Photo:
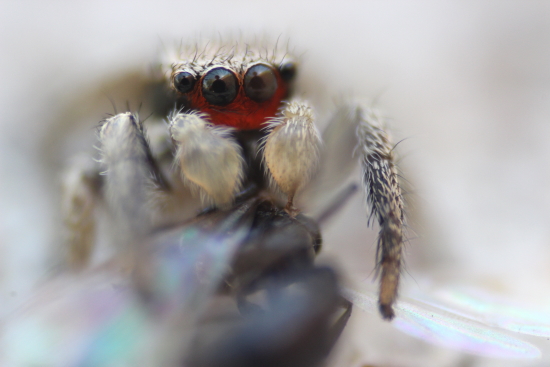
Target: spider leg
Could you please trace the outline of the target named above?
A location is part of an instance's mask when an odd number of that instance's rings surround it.
[[[241,190],[244,173],[244,161],[242,157],[241,148],[231,135],[232,129],[224,127],[215,127],[207,121],[206,116],[195,113],[177,113],[170,117],[170,133],[177,148],[176,157],[183,180],[186,185],[199,191],[203,199],[219,207],[228,207],[233,201],[236,194]]]
[[[380,274],[379,303],[379,309],[384,319],[391,320],[395,315],[392,306],[396,299],[402,262],[404,207],[397,171],[394,161],[393,146],[390,142],[389,136],[384,130],[383,119],[372,110],[356,108],[358,123],[357,129],[358,147],[363,174],[363,181],[370,210],[370,217],[374,216],[378,221],[380,228],[377,247],[377,268]]]
[[[376,218],[380,226],[377,248],[377,270],[380,275],[379,308],[383,318],[390,320],[394,317],[392,306],[396,299],[402,262],[401,256],[403,243],[403,226],[404,219],[403,202],[393,152],[393,146],[388,135],[385,131],[383,119],[373,111],[353,105],[342,105],[336,110],[323,134],[324,150],[321,159],[322,163],[320,172],[316,176],[314,180],[314,191],[324,193],[333,191],[341,185],[352,169],[352,157],[358,156],[362,170],[362,179],[370,212],[368,218]]]
[[[113,215],[117,228],[117,242],[123,245],[129,245],[141,241],[151,230],[160,198],[169,188],[152,156],[143,127],[137,116],[131,113],[121,113],[105,121],[100,130],[99,136],[101,155],[101,163],[105,171],[104,194],[108,206]]]
[[[67,246],[68,256],[68,262],[71,267],[75,269],[82,269],[89,261],[95,240],[95,230],[96,226],[95,215],[96,205],[99,201],[101,188],[101,178],[97,164],[90,158],[86,159],[82,157],[78,157],[79,159],[74,160],[64,174],[62,178],[62,213],[65,230],[65,237],[64,241]]]
[[[289,103],[281,112],[281,116],[269,121],[267,127],[268,133],[262,145],[264,162],[272,183],[288,196],[288,200],[285,209],[291,216],[296,216],[298,211],[293,204],[295,194],[310,180],[316,169],[319,162],[321,138],[313,122],[313,115],[310,107],[303,103],[295,101]]]

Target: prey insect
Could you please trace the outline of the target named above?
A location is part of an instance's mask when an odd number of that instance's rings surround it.
[[[351,313],[351,304],[340,296],[336,275],[330,268],[314,266],[313,260],[321,245],[319,230],[315,222],[300,214],[293,218],[265,196],[251,193],[226,211],[214,210],[204,213],[184,224],[149,236],[138,266],[130,273],[116,260],[76,273],[58,277],[46,284],[24,311],[4,325],[0,341],[0,361],[3,366],[163,366],[318,366],[323,362],[343,329]]]
[[[362,169],[363,183],[370,212],[369,218],[376,218],[380,226],[376,263],[380,276],[379,309],[383,318],[390,320],[394,317],[393,305],[397,296],[402,259],[404,215],[403,202],[394,160],[393,146],[384,128],[384,120],[375,112],[354,104],[341,105],[330,119],[322,137],[315,126],[313,110],[307,103],[291,97],[298,66],[296,60],[285,50],[267,51],[263,48],[236,44],[231,49],[211,44],[181,48],[163,64],[164,83],[168,88],[153,120],[168,112],[168,125],[150,123],[149,133],[136,115],[129,112],[115,115],[103,123],[99,131],[100,163],[95,167],[74,166],[65,180],[65,221],[68,229],[68,240],[73,265],[80,268],[88,261],[95,238],[95,203],[105,201],[117,227],[117,245],[126,244],[121,250],[130,254],[140,247],[140,242],[157,228],[177,224],[186,215],[181,213],[190,207],[189,191],[202,198],[202,203],[213,210],[227,210],[251,193],[269,197],[275,207],[283,209],[293,219],[300,213],[299,194],[308,188],[339,175],[332,171],[358,159]]]

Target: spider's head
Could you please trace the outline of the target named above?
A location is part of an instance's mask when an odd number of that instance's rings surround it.
[[[287,56],[283,57],[280,62],[275,61],[275,56],[265,58],[254,52],[247,50],[241,57],[234,54],[229,56],[219,54],[209,57],[201,55],[188,62],[177,63],[172,66],[171,81],[172,88],[187,98],[189,108],[208,115],[212,124],[230,126],[240,130],[252,130],[259,129],[266,120],[275,116],[283,100],[289,95],[291,84],[296,74],[296,62]]]

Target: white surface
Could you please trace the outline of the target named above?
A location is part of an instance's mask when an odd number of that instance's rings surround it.
[[[56,204],[51,185],[45,185],[44,148],[40,140],[72,96],[128,65],[147,65],[160,43],[191,39],[198,33],[208,34],[236,30],[246,34],[287,34],[298,52],[303,51],[302,79],[318,79],[318,84],[303,96],[316,102],[352,96],[369,104],[372,99],[389,116],[396,140],[409,138],[399,145],[402,171],[413,184],[411,224],[420,237],[407,247],[408,263],[403,289],[421,289],[426,282],[445,288],[453,284],[474,285],[523,301],[549,314],[550,306],[550,143],[550,3],[540,2],[355,2],[273,1],[194,2],[178,1],[134,2],[0,2],[0,69],[2,84],[0,91],[0,276],[0,310],[7,311],[21,300],[48,269],[47,260],[57,229],[51,208]],[[402,334],[372,316],[364,316],[357,309],[349,332],[361,353],[352,364],[413,366],[504,365],[502,361],[472,357],[430,346]],[[325,233],[327,252],[339,251],[339,264],[362,280],[371,275],[374,252],[373,232],[364,228],[361,203],[356,199]],[[548,340],[534,340],[543,351],[543,360],[524,362],[526,366],[541,366],[550,363]],[[320,110],[326,113],[330,102]],[[508,365],[523,365],[516,360]]]

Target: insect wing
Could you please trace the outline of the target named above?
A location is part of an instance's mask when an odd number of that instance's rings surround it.
[[[478,321],[461,316],[459,312],[417,300],[401,297],[396,307],[396,317],[393,323],[398,329],[410,335],[440,346],[456,349],[468,353],[490,357],[511,358],[538,358],[541,354],[539,349],[531,344],[506,334]],[[377,309],[377,299],[372,295],[360,293],[350,289],[344,289],[343,294],[346,298],[367,312],[375,313]]]
[[[83,274],[59,277],[42,287],[28,305],[4,322],[0,350],[0,364],[4,366],[83,366],[92,365],[90,360],[107,358],[117,364],[118,357],[129,361],[132,359],[123,357],[127,345],[131,345],[131,350],[141,343],[133,338],[128,338],[133,332],[143,330],[146,326],[147,319],[140,309],[133,294],[127,287],[128,280],[120,273],[103,269]],[[111,347],[117,350],[116,355],[111,355],[102,345],[105,339],[119,340]]]
[[[202,311],[202,305],[215,291],[229,266],[233,254],[250,230],[249,207],[241,205],[230,212],[204,216],[189,225],[165,235],[152,242],[153,249],[149,264],[141,264],[138,273],[152,271],[148,290],[144,288],[120,269],[114,270],[106,266],[80,274],[64,274],[46,284],[24,308],[4,322],[0,346],[0,365],[8,367],[32,366],[56,367],[89,366],[161,366],[170,365],[184,353],[193,334],[193,328]]]
[[[477,289],[471,288],[453,288],[455,289],[436,290],[429,293],[433,296],[428,300],[424,296],[425,302],[434,302],[438,304],[454,310],[465,317],[493,326],[518,333],[542,337],[550,338],[550,311],[542,312],[534,307],[524,304]]]
[[[215,212],[200,218],[182,231],[177,230],[156,241],[151,280],[153,300],[148,303],[153,312],[161,311],[161,316],[157,322],[161,329],[155,342],[157,353],[157,366],[159,360],[165,360],[167,366],[175,363],[187,354],[187,348],[193,337],[199,319],[203,314],[209,299],[217,289],[230,268],[234,256],[250,232],[253,217],[257,204],[256,200],[251,200],[226,212]],[[151,270],[145,269],[147,273]]]

